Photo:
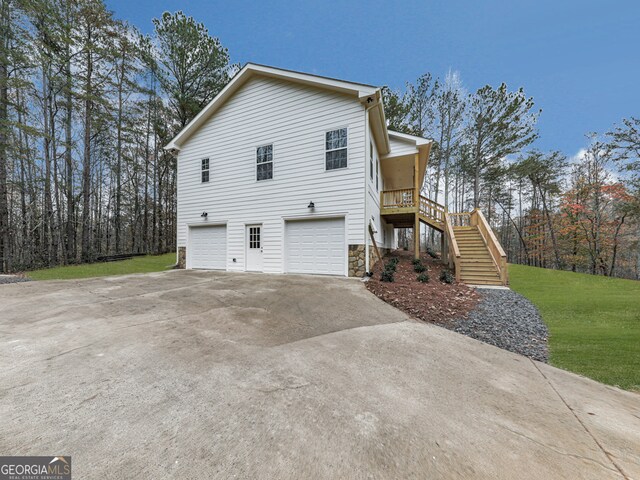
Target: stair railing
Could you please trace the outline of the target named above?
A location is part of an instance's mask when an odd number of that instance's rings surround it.
[[[420,195],[419,200],[419,210],[422,215],[426,217],[434,220],[441,223],[444,223],[444,218],[445,210],[444,206],[424,196]]]
[[[471,212],[470,222],[472,226],[477,226],[479,231],[483,238],[486,244],[498,271],[502,285],[507,285],[508,283],[507,257],[501,245],[498,241],[493,231],[480,209],[476,209]]]
[[[450,213],[448,214],[450,218],[451,222],[454,227],[466,227],[471,226],[471,212],[462,212],[460,213]]]
[[[461,277],[460,257],[461,259],[460,251],[455,236],[451,219],[451,215],[445,210],[443,214],[446,236],[446,240],[448,248],[448,266],[454,270],[456,282],[460,283]]]

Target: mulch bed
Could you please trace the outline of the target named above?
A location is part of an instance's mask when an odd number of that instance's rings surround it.
[[[384,258],[383,262],[377,262],[373,269],[373,275],[366,285],[369,290],[383,300],[413,317],[450,328],[454,327],[456,319],[464,318],[477,307],[480,297],[474,289],[462,284],[446,284],[439,280],[440,274],[446,267],[442,265],[439,259],[434,259],[426,254],[421,256],[422,262],[427,268],[427,272],[430,278],[429,283],[422,283],[417,280],[418,273],[414,272],[413,259],[413,253],[408,251],[395,251]],[[382,282],[380,278],[386,262],[393,257],[398,257],[400,261],[397,266],[394,282]]]

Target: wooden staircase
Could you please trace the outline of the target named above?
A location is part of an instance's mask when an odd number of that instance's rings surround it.
[[[380,197],[381,213],[395,228],[419,228],[419,221],[442,233],[443,242],[442,259],[455,273],[456,281],[474,285],[508,285],[506,255],[481,211],[476,209],[471,212],[449,213],[445,207],[419,194],[417,188],[382,191]],[[418,243],[415,250],[419,250]]]
[[[460,261],[459,259],[460,272],[459,276],[461,281],[467,284],[476,285],[503,285],[500,275],[489,250],[477,226],[453,227],[454,234],[460,253]]]

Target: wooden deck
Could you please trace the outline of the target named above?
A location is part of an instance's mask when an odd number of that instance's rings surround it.
[[[382,217],[396,228],[418,228],[420,222],[443,233],[443,260],[455,273],[456,281],[477,285],[508,285],[508,279],[506,255],[481,211],[477,208],[471,212],[449,213],[445,207],[418,193],[418,188],[382,191],[380,195],[380,208]],[[416,256],[420,256],[417,249]]]

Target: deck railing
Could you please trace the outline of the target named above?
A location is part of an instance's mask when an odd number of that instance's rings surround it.
[[[400,189],[381,191],[381,208],[400,208],[415,207],[414,189],[411,188],[407,189]]]

